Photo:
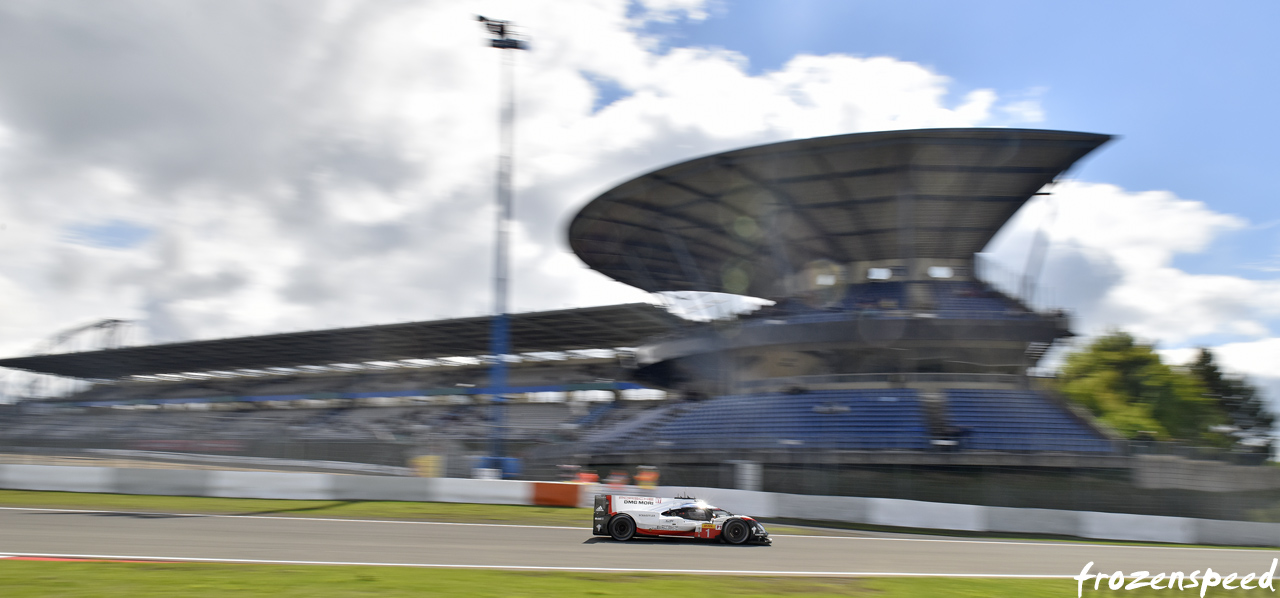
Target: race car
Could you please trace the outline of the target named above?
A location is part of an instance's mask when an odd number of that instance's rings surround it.
[[[679,537],[713,539],[736,545],[748,543],[772,544],[769,534],[760,523],[751,517],[739,516],[690,497],[665,498],[600,494],[594,497],[593,535],[610,535],[614,540],[626,541],[636,537]]]

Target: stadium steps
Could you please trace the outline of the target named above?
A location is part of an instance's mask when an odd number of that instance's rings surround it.
[[[935,440],[950,438],[951,432],[948,420],[945,394],[933,392],[922,392],[921,397],[921,403],[930,437]]]
[[[652,438],[654,432],[671,422],[677,419],[694,406],[689,403],[681,403],[672,406],[657,417],[645,425],[634,430],[623,439],[629,441],[646,440]]]
[[[793,447],[856,450],[926,450],[930,447],[928,424],[914,389],[845,389],[812,391],[800,394],[766,393],[722,397],[689,406],[687,412],[656,429],[651,435],[655,441],[676,449],[775,449]]]
[[[1022,451],[1027,452],[1088,452],[1097,453],[1114,452],[1110,441],[1043,394],[1030,390],[994,390],[954,389],[947,391],[951,423],[960,433],[960,450]]]
[[[580,428],[587,428],[600,421],[616,408],[617,401],[609,401],[596,406],[574,423]]]
[[[587,443],[604,444],[641,438],[654,428],[669,421],[686,408],[684,404],[666,404],[647,410],[634,417],[588,433],[584,439]]]

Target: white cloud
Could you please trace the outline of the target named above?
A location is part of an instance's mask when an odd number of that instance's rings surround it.
[[[500,53],[487,47],[474,15],[480,4],[373,4],[337,0],[323,3],[247,4],[211,11],[185,4],[75,2],[0,9],[0,354],[21,354],[57,331],[103,317],[141,319],[156,341],[488,314]],[[646,295],[584,268],[562,242],[566,221],[592,196],[625,179],[668,163],[736,147],[785,139],[872,130],[1035,123],[1044,119],[1039,89],[1004,96],[986,88],[952,99],[950,79],[921,65],[885,57],[797,55],[776,71],[751,76],[745,56],[719,49],[676,48],[663,52],[637,28],[645,20],[706,19],[709,5],[697,0],[649,0],[630,12],[623,1],[485,2],[484,15],[512,20],[533,39],[533,51],[518,55],[517,226],[513,235],[513,309],[529,310],[644,300]],[[991,247],[997,260],[1020,272],[1031,237],[1043,221],[1051,242],[1044,279],[1089,335],[1117,326],[1176,350],[1229,335],[1250,340],[1215,346],[1227,367],[1267,380],[1280,358],[1274,336],[1280,313],[1280,282],[1184,272],[1173,265],[1175,256],[1199,252],[1246,222],[1166,192],[1135,192],[1097,183],[1067,182],[1025,207]],[[69,231],[120,221],[152,231],[132,247],[103,247],[79,242]],[[617,87],[622,96],[595,113],[599,81]]]
[[[1270,338],[1256,341],[1229,343],[1210,347],[1220,367],[1233,374],[1245,375],[1251,383],[1261,388],[1276,410],[1280,413],[1280,370],[1277,366],[1280,362],[1280,338]],[[1167,363],[1183,365],[1188,364],[1195,359],[1198,349],[1187,346],[1187,348],[1159,350]]]
[[[0,9],[0,355],[21,353],[58,330],[109,316],[141,319],[156,341],[211,337],[481,314],[491,310],[489,284],[500,52],[487,47],[474,13],[512,20],[532,38],[533,50],[517,56],[519,105],[512,307],[529,310],[640,300],[646,295],[586,269],[564,247],[564,227],[577,208],[612,184],[664,164],[734,147],[800,137],[882,129],[979,125],[1008,117],[997,91],[984,89],[951,99],[949,79],[920,65],[885,57],[797,56],[776,72],[751,75],[744,57],[721,49],[677,48],[663,52],[636,27],[642,19],[705,18],[708,4],[690,0],[648,1],[636,12],[620,1],[369,4],[336,0],[322,3],[250,3],[210,10],[191,4],[73,2]],[[152,231],[134,246],[107,248],[76,245],[65,231],[119,221]],[[614,103],[593,113],[600,80],[623,91]]]
[[[1025,266],[1027,248],[1039,228],[1047,235],[1049,246],[1043,281],[1045,286],[1058,289],[1058,303],[1076,310],[1080,321],[1078,328],[1091,335],[1116,327],[1176,347],[1218,334],[1264,338],[1276,333],[1272,328],[1280,314],[1280,281],[1252,280],[1234,276],[1185,273],[1173,265],[1175,255],[1203,252],[1215,237],[1247,226],[1239,217],[1214,212],[1201,202],[1183,199],[1164,191],[1131,192],[1112,185],[1069,181],[1052,188],[1053,195],[1031,201],[989,247],[993,258],[1019,273]]]
[[[1028,123],[1039,123],[1045,121],[1045,114],[1041,102],[1042,97],[1047,93],[1047,88],[1037,87],[1011,97],[1001,108],[1002,112],[1015,122]]]
[[[1174,266],[1176,255],[1202,252],[1217,238],[1248,227],[1248,223],[1235,216],[1217,213],[1201,202],[1183,199],[1164,191],[1132,192],[1110,185],[1069,180],[1052,188],[1053,196],[1037,198],[1024,207],[989,247],[991,257],[1008,269],[1019,273],[1025,268],[1027,252],[1038,229],[1047,236],[1049,247],[1042,278],[1045,287],[1056,290],[1044,301],[1072,309],[1076,330],[1090,336],[1116,329],[1128,331],[1147,342],[1154,342],[1169,363],[1187,363],[1200,345],[1211,347],[1227,370],[1250,376],[1280,407],[1280,337],[1280,280],[1258,280],[1226,275],[1189,273]],[[1088,341],[1087,337],[1074,343],[1078,348]],[[1234,338],[1249,339],[1236,342],[1222,342]]]
[[[638,0],[638,4],[644,9],[643,19],[667,22],[673,21],[682,17],[697,21],[703,20],[708,17],[707,4],[706,0]]]

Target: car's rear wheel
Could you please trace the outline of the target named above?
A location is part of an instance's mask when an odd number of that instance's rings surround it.
[[[635,535],[636,527],[634,522],[630,516],[624,515],[616,515],[609,523],[608,528],[610,535],[614,540],[621,541],[625,541],[630,539]]]
[[[737,545],[745,543],[751,536],[751,531],[750,527],[744,520],[734,519],[724,523],[722,537],[727,543]]]

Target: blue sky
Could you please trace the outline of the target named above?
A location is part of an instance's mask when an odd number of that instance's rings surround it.
[[[783,3],[747,0],[709,5],[704,19],[650,23],[646,28],[666,49],[689,46],[725,48],[746,57],[750,74],[781,70],[799,54],[887,57],[918,63],[950,79],[949,100],[957,103],[974,89],[995,89],[1004,99],[1030,99],[1041,111],[1044,119],[1022,126],[1107,133],[1119,138],[1078,165],[1068,176],[1084,181],[1114,185],[1131,192],[1167,191],[1178,198],[1202,203],[1209,212],[1238,217],[1237,224],[1215,234],[1203,247],[1175,251],[1167,265],[1187,275],[1222,276],[1274,284],[1280,265],[1280,181],[1269,174],[1279,156],[1280,123],[1273,108],[1280,95],[1280,80],[1273,76],[1280,41],[1273,28],[1280,19],[1280,5],[1266,2],[1215,4],[1196,2],[871,2],[804,0]],[[1246,343],[1259,337],[1258,331],[1220,329],[1183,334],[1148,328],[1141,331],[1173,360],[1185,358],[1190,347]],[[1123,317],[1104,318],[1068,301],[1098,328],[1127,328]],[[1064,271],[1045,273],[1049,283],[1069,287],[1077,281]],[[1253,375],[1275,372],[1254,360]],[[1280,319],[1262,316],[1275,333]],[[1250,351],[1236,345],[1237,355]]]
[[[1280,89],[1275,62],[1280,55],[1280,4],[1269,2],[1027,2],[1005,1],[963,2],[931,1],[880,2],[797,0],[786,2],[743,0],[718,4],[705,20],[650,24],[648,29],[668,45],[719,46],[746,55],[754,73],[778,69],[796,55],[841,53],[859,56],[889,56],[922,64],[953,79],[956,98],[978,87],[1037,96],[1046,118],[1035,127],[1114,134],[1121,138],[1088,159],[1071,174],[1079,178],[1110,182],[1129,189],[1169,189],[1180,197],[1201,200],[1219,211],[1240,215],[1258,227],[1221,238],[1205,253],[1178,256],[1177,265],[1192,273],[1229,272],[1242,277],[1269,278],[1275,275],[1248,266],[1268,263],[1280,268],[1280,178],[1269,176],[1279,155],[1280,121],[1274,112]]]

